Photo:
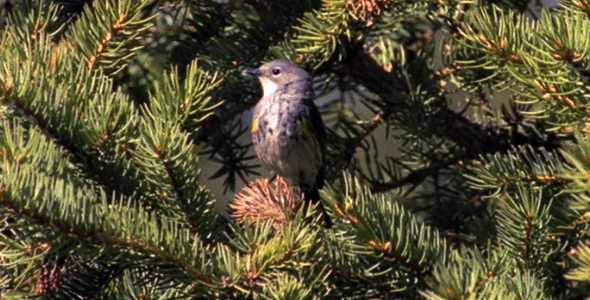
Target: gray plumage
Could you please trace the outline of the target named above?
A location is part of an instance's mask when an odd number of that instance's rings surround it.
[[[263,96],[254,108],[251,130],[254,148],[260,161],[274,173],[283,177],[290,183],[300,187],[307,202],[317,203],[320,199],[318,190],[323,187],[325,172],[326,134],[325,127],[319,112],[313,101],[313,92],[311,78],[307,72],[289,61],[281,59],[267,63],[256,69],[247,69],[246,73],[259,79],[263,88]],[[323,213],[325,226],[330,228],[331,222],[320,201],[319,206]]]

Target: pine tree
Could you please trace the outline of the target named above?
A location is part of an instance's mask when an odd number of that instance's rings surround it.
[[[556,7],[543,7],[539,1],[433,0],[172,1],[140,0],[2,0],[0,8],[0,299],[11,299],[229,299],[590,299],[590,6],[589,0],[560,1]],[[327,181],[320,195],[335,224],[332,229],[323,229],[315,211],[301,212],[299,192],[279,178],[269,182],[252,153],[246,116],[260,96],[260,86],[241,72],[275,58],[288,58],[312,72],[318,105],[328,128]],[[212,176],[223,181],[226,193],[233,196],[226,215],[215,209],[216,198],[201,175],[202,164],[209,159],[221,165]],[[239,182],[249,183],[239,191]]]

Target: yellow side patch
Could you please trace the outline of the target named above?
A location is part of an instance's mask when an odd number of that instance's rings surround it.
[[[258,118],[253,118],[251,126],[251,132],[257,132],[258,130]]]

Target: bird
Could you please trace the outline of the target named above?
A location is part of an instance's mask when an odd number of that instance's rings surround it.
[[[244,74],[258,78],[264,93],[255,106],[252,114],[251,131],[253,145],[258,158],[275,176],[279,175],[292,185],[298,186],[303,195],[305,211],[310,204],[316,204],[323,216],[323,225],[327,228],[331,227],[332,223],[321,201],[319,191],[324,187],[326,154],[326,129],[320,113],[314,102],[314,96],[311,76],[306,71],[290,61],[285,59],[278,59],[266,63],[255,69],[245,69]]]

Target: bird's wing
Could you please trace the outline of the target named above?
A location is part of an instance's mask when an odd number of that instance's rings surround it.
[[[325,175],[326,151],[327,138],[326,129],[319,110],[315,104],[312,101],[310,106],[309,104],[309,109],[311,130],[313,130],[317,138],[320,149],[322,162],[321,167],[318,171],[316,178],[316,186],[319,190],[323,188],[324,179]]]

